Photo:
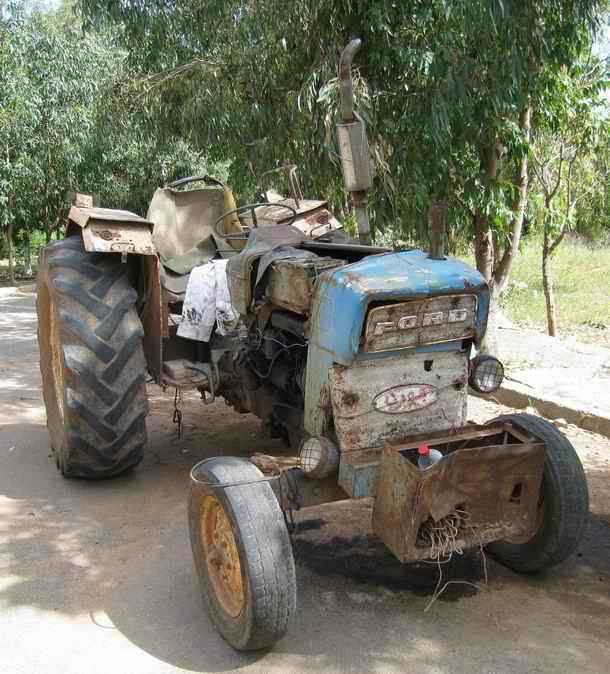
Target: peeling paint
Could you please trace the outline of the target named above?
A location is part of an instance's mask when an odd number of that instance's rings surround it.
[[[360,340],[367,311],[371,303],[388,303],[452,295],[468,294],[477,296],[476,314],[474,320],[473,340],[478,345],[485,332],[489,303],[489,288],[481,273],[457,259],[431,260],[424,251],[412,250],[373,255],[334,271],[323,274],[317,282],[311,309],[311,324],[308,360],[305,408],[305,430],[312,435],[323,433],[328,419],[321,412],[319,403],[321,390],[328,382],[328,370],[337,364],[348,366],[355,362],[361,352]]]

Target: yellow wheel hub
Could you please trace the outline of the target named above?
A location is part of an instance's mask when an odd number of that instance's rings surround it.
[[[208,496],[203,500],[201,516],[201,538],[208,570],[208,575],[213,592],[223,608],[231,617],[235,618],[241,613],[244,602],[244,590],[239,555],[231,523],[220,501],[215,496]]]

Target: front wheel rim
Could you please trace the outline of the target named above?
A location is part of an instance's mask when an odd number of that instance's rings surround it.
[[[200,518],[201,538],[209,582],[213,593],[225,612],[233,618],[237,618],[243,609],[245,599],[241,566],[238,550],[231,522],[224,508],[218,499],[213,496],[207,496],[202,504]]]

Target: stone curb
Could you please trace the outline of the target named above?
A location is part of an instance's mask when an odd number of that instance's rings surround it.
[[[581,410],[566,406],[554,401],[546,400],[531,394],[526,394],[506,386],[503,386],[491,396],[480,396],[484,398],[489,397],[501,404],[511,407],[522,408],[532,407],[541,415],[550,419],[564,419],[567,423],[576,425],[585,430],[604,435],[610,438],[610,418],[595,414],[588,413]]]

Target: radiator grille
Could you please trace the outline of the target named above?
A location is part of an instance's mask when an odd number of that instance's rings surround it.
[[[474,335],[474,322],[476,311],[476,295],[453,295],[374,307],[368,313],[363,339],[363,350],[369,352],[385,351],[468,338]]]

